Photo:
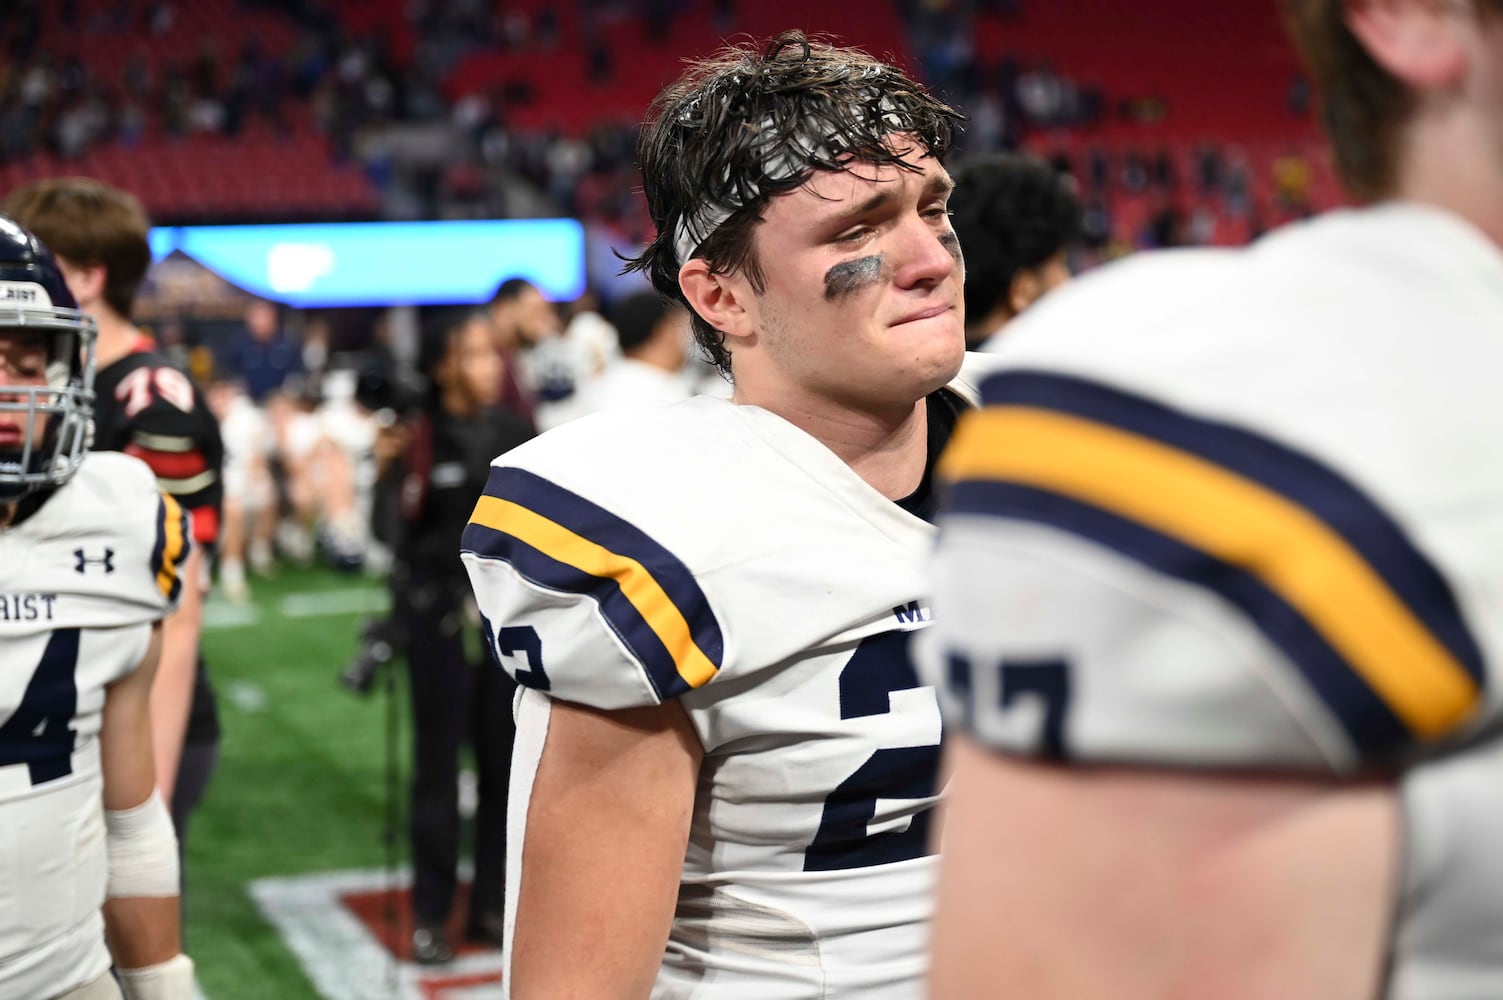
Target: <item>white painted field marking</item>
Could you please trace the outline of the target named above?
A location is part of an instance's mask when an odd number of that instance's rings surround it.
[[[212,596],[204,605],[203,630],[210,631],[251,628],[261,625],[269,618],[301,619],[348,614],[380,614],[390,610],[389,594],[382,588],[352,588],[348,589],[294,593],[286,595],[278,601],[273,612],[267,617],[255,604],[234,605]]]
[[[374,613],[389,610],[390,600],[384,589],[361,588],[357,589],[322,591],[288,594],[278,602],[278,611],[285,617],[294,619],[356,613]]]
[[[261,616],[258,608],[253,605],[234,605],[212,599],[205,603],[203,610],[202,628],[206,631],[250,627],[259,623]]]
[[[252,882],[247,890],[261,913],[278,931],[323,1000],[428,1000],[429,996],[447,1000],[497,1000],[501,995],[500,984],[475,985],[463,982],[478,976],[499,976],[503,970],[501,953],[491,952],[462,956],[439,968],[395,960],[359,918],[341,903],[341,896],[409,887],[410,869],[398,869],[393,880],[380,870],[330,872],[307,876],[267,878]],[[445,981],[455,983],[446,990]]]
[[[269,699],[264,689],[258,685],[247,681],[235,680],[224,686],[224,697],[241,711],[248,713],[260,713],[268,707]]]

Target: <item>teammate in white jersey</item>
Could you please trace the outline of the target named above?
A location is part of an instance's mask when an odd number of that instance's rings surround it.
[[[188,544],[187,520],[175,502],[159,493],[149,467],[126,455],[87,453],[92,397],[94,323],[76,308],[61,273],[44,247],[7,217],[0,215],[0,1000],[103,1000],[124,995],[131,1000],[185,1000],[192,994],[192,963],[179,953],[178,860],[170,818],[155,791],[148,700],[160,642],[159,621],[174,605],[182,585],[178,575]],[[112,958],[120,973],[120,987],[110,972]]]
[[[1280,231],[1241,251],[1173,253],[1130,260],[1078,281],[1021,318],[995,348],[1002,368],[983,384],[983,408],[959,429],[941,472],[955,483],[936,562],[935,615],[920,660],[965,736],[957,737],[935,939],[934,997],[1137,998],[1482,1000],[1503,988],[1503,530],[1503,251],[1503,2],[1294,0],[1290,19],[1322,92],[1339,165],[1354,192],[1376,203]]]
[[[922,986],[933,861],[927,841],[941,732],[935,691],[919,684],[906,652],[909,635],[929,621],[921,561],[932,539],[929,468],[966,400],[950,387],[964,359],[960,255],[945,209],[951,182],[942,165],[955,113],[891,66],[793,34],[696,64],[655,102],[638,150],[658,238],[633,265],[649,272],[659,291],[691,308],[698,341],[735,380],[733,400],[700,398],[660,408],[587,417],[501,456],[464,537],[465,558],[500,661],[522,685],[510,813],[519,827],[508,840],[508,980],[513,998],[916,998]]]

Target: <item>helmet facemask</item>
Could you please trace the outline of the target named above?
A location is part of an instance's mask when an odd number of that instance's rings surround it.
[[[24,297],[16,294],[18,283],[0,281],[0,331],[41,334],[46,347],[45,386],[0,385],[0,418],[19,427],[20,442],[0,444],[0,503],[13,503],[40,488],[60,486],[77,471],[91,443],[92,435],[97,328],[93,319],[79,310],[39,303],[35,294],[40,288],[32,284]]]

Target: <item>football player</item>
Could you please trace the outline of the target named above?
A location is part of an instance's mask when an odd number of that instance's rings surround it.
[[[52,250],[79,306],[96,320],[99,329],[94,448],[134,454],[154,470],[160,488],[191,513],[196,543],[181,574],[188,583],[176,612],[164,622],[161,666],[152,692],[156,770],[161,795],[168,802],[180,843],[186,842],[188,819],[202,795],[216,764],[219,732],[215,702],[199,653],[202,606],[212,549],[219,531],[223,450],[218,424],[197,386],[130,321],[135,295],[151,261],[146,216],[131,195],[86,177],[42,180],[11,192],[4,209]]]
[[[697,341],[735,381],[732,400],[702,397],[663,407],[592,416],[552,431],[498,459],[464,536],[465,560],[499,660],[522,685],[510,807],[507,978],[513,997],[916,998],[924,971],[933,860],[928,842],[941,731],[935,692],[919,683],[907,653],[909,636],[929,621],[921,561],[932,539],[930,469],[966,399],[951,387],[964,360],[962,265],[946,207],[951,182],[942,164],[957,114],[896,68],[793,32],[696,63],[654,102],[637,151],[658,237],[631,266],[648,272],[659,292],[690,308]]]
[[[955,483],[936,562],[935,615],[921,661],[967,736],[953,740],[955,770],[936,923],[933,996],[1127,999],[1168,997],[1456,1000],[1503,996],[1503,685],[1503,398],[1496,385],[1503,358],[1503,3],[1498,0],[1290,0],[1287,15],[1323,96],[1324,118],[1344,181],[1368,205],[1283,229],[1242,250],[1143,255],[1083,278],[1023,315],[996,344],[1003,369],[983,383],[983,409],[958,430],[941,473]]]
[[[977,349],[1027,308],[1070,280],[1069,254],[1082,232],[1082,209],[1069,175],[1034,157],[1022,154],[988,154],[968,158],[952,172],[956,186],[951,200],[952,222],[966,259],[967,279],[965,288],[967,341],[969,349]]]
[[[149,468],[128,456],[87,453],[94,360],[94,323],[76,308],[63,277],[44,247],[7,217],[0,216],[0,996],[9,1000],[64,997],[78,1000],[121,996],[109,971],[112,953],[129,1000],[187,1000],[193,988],[192,962],[179,952],[178,855],[171,820],[154,786],[149,696],[160,647],[160,620],[178,600],[188,544],[188,519],[174,500],[159,493]]]

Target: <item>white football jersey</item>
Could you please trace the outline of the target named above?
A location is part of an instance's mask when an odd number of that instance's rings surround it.
[[[821,443],[769,411],[701,396],[670,406],[587,417],[529,442],[499,459],[464,537],[464,559],[500,661],[522,686],[510,813],[509,918],[514,918],[528,800],[552,697],[608,710],[680,700],[705,750],[675,919],[654,998],[915,998],[922,990],[933,867],[928,834],[942,727],[934,690],[919,683],[907,653],[910,636],[930,622],[922,566],[935,529],[878,493]]]
[[[1404,875],[1395,909],[1386,997],[1396,1000],[1468,1000],[1503,996],[1503,688],[1489,678],[1503,669],[1503,253],[1463,221],[1431,208],[1394,205],[1336,213],[1271,235],[1246,250],[1145,255],[1086,277],[1027,312],[993,345],[1002,368],[983,383],[983,409],[962,422],[941,470],[954,484],[938,550],[934,599],[938,623],[921,644],[921,669],[940,685],[948,718],[998,750],[1082,761],[1201,767],[1292,769],[1340,775],[1375,769],[1397,776],[1405,817]]]
[[[152,624],[173,608],[182,584],[178,573],[191,538],[187,516],[171,498],[160,494],[152,471],[138,459],[116,453],[92,452],[73,477],[24,522],[0,531],[0,1000],[30,1000],[57,995],[100,976],[109,965],[99,908],[105,899],[106,862],[99,737],[106,687],[135,669],[147,651]]]
[[[254,471],[269,457],[274,439],[273,428],[264,411],[242,392],[236,391],[233,399],[218,420],[224,452],[221,474],[225,493],[250,507],[258,508],[267,502],[260,484],[255,481]]]
[[[596,413],[670,404],[689,398],[693,393],[690,383],[677,372],[671,372],[655,365],[627,357],[622,357],[613,361],[598,376],[581,388],[581,402],[587,413]]]

